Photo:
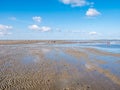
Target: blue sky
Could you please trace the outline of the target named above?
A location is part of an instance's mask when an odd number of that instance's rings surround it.
[[[72,39],[81,40],[88,39],[120,39],[120,0],[0,0],[0,39],[43,39]]]

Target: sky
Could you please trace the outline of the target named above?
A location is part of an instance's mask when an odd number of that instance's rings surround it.
[[[108,39],[120,39],[120,0],[0,0],[0,40],[28,40],[26,39],[33,40],[79,40]]]

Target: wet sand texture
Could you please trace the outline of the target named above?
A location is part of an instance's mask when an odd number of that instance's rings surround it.
[[[90,56],[92,55],[103,56],[103,52],[104,53],[104,57],[109,56],[109,55],[119,59],[120,54],[116,54],[100,51],[95,49],[89,48],[85,48],[59,47],[55,47],[39,46],[38,44],[36,47],[34,43],[31,47],[29,44],[24,46],[18,45],[19,46],[6,45],[0,46],[0,90],[120,90],[120,77],[117,76],[116,73],[112,73],[110,70],[102,68],[101,65],[105,65],[109,64],[107,61],[93,57]],[[113,64],[116,64],[116,60]],[[113,68],[113,66],[110,67]]]

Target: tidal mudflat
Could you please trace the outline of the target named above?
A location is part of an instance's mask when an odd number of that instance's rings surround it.
[[[99,49],[92,47],[88,46],[84,46],[82,47],[80,43],[74,44],[68,43],[58,44],[60,43],[55,44],[55,41],[51,43],[52,42],[44,42],[38,43],[38,41],[37,41],[30,43],[29,44],[27,40],[27,43],[20,42],[20,43],[15,42],[12,44],[11,42],[2,44],[2,42],[1,41],[0,48],[0,90],[120,90],[120,52],[114,53],[116,52],[109,52],[105,50]]]

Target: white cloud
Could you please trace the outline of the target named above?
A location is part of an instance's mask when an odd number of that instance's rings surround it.
[[[5,25],[0,24],[0,36],[2,36],[6,35],[11,34],[8,30],[12,29],[14,27]]]
[[[42,26],[41,29],[41,31],[45,32],[50,31],[51,31],[51,28],[46,26]]]
[[[37,25],[30,25],[28,28],[32,30],[40,30],[40,27]]]
[[[37,30],[43,32],[51,31],[51,28],[46,26],[43,26],[41,27],[37,25],[31,25],[27,27],[31,30]]]
[[[99,33],[92,31],[94,32],[89,32],[89,35],[97,35]]]
[[[13,34],[10,32],[1,32],[0,30],[0,36],[3,36]]]
[[[88,4],[89,3],[85,0],[60,0],[61,2],[65,4],[70,5],[73,7],[75,7],[84,6]]]
[[[93,8],[89,8],[87,12],[86,11],[86,16],[91,17],[97,16],[101,14],[100,12]]]
[[[14,27],[10,26],[0,24],[0,31],[3,30],[8,30],[13,28]]]
[[[32,18],[33,20],[34,21],[39,23],[43,20],[42,19],[40,16],[36,16]]]

